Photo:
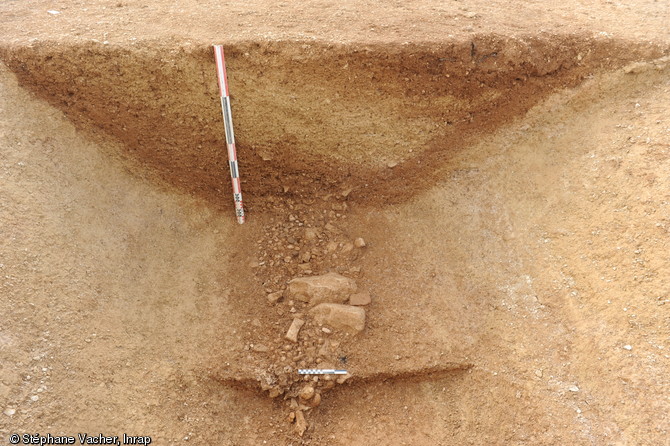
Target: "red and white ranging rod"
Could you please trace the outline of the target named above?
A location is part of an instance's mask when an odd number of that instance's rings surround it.
[[[239,224],[243,224],[245,220],[238,166],[231,112],[230,102],[223,47],[220,45],[213,45],[217,69],[218,83],[220,92],[221,104],[224,122],[226,142],[228,154],[231,176],[234,200],[237,219]]]

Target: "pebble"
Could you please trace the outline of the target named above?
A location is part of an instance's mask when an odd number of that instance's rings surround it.
[[[39,400],[39,396],[38,395],[34,395],[30,397],[31,401],[35,402]]]
[[[330,329],[326,327],[322,327],[322,331],[327,334],[328,334],[332,333],[332,329],[331,331]]]
[[[4,414],[8,416],[13,416],[16,412],[17,411],[13,408],[8,408],[4,410]]]
[[[359,306],[363,306],[367,305],[371,303],[371,297],[369,292],[365,291],[364,292],[353,294],[349,299],[349,303],[350,305]]]
[[[310,303],[310,305],[316,305],[327,302],[336,303],[345,303],[352,293],[356,292],[357,288],[356,284],[354,280],[333,272],[323,275],[298,278],[291,280],[288,285],[287,292],[290,297],[301,301]]]
[[[568,390],[572,392],[578,392],[580,391],[579,387],[575,385],[572,385],[568,387]]]
[[[535,375],[540,378],[544,375],[543,374],[542,370],[538,369],[539,370],[535,370]]]
[[[632,350],[632,346],[630,345],[624,345],[623,348],[629,351]]]
[[[297,342],[298,334],[300,330],[305,323],[305,321],[298,318],[294,318],[285,336],[286,339],[293,342]]]
[[[365,310],[361,308],[348,305],[344,305],[331,303],[322,303],[311,309],[310,313],[314,318],[317,323],[329,325],[334,328],[342,330],[351,334],[355,334],[363,330],[365,326]]]
[[[361,248],[366,246],[366,244],[363,238],[359,237],[357,238],[356,238],[354,242],[354,246],[358,248]]]

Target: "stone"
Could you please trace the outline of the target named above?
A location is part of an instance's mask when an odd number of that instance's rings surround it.
[[[632,346],[630,345],[625,345],[622,347],[626,350],[630,351],[632,350]]]
[[[346,302],[350,295],[358,290],[354,280],[333,272],[322,275],[298,278],[291,280],[288,285],[287,292],[290,297],[313,305],[317,305],[321,303],[342,303]]]
[[[309,312],[314,318],[317,323],[328,325],[336,329],[342,330],[351,334],[355,334],[363,330],[365,326],[365,310],[361,308],[348,305],[329,303],[323,303],[312,308]]]
[[[541,369],[537,369],[536,371],[535,369],[535,374],[538,378],[542,378],[543,374],[543,371]]]
[[[363,238],[359,237],[357,238],[356,238],[354,242],[354,246],[358,248],[361,248],[366,246],[366,244]]]
[[[358,306],[363,306],[367,305],[371,303],[371,297],[369,293],[370,292],[365,291],[360,293],[356,293],[350,296],[349,300],[349,304],[351,305]]]
[[[325,357],[330,356],[331,352],[330,350],[330,346],[328,341],[326,341],[321,347],[318,352],[318,356]]]
[[[305,240],[311,241],[316,239],[318,236],[318,230],[314,228],[306,228],[304,232],[304,236]]]
[[[297,410],[295,414],[295,421],[296,425],[295,428],[298,435],[302,437],[302,436],[307,429],[308,425],[303,414],[302,410]]]
[[[354,244],[350,242],[345,242],[341,249],[341,252],[346,254],[347,253],[351,252],[354,248]]]
[[[315,389],[311,385],[307,385],[300,390],[299,397],[304,400],[308,400],[315,396]]]
[[[17,411],[13,408],[7,408],[6,410],[5,408],[4,414],[8,416],[13,416],[16,412]]]
[[[303,325],[304,325],[305,321],[298,318],[294,318],[285,336],[287,340],[297,343],[298,334]]]
[[[568,390],[572,392],[578,392],[580,391],[579,387],[575,385],[572,385],[568,387]]]
[[[308,402],[309,406],[312,407],[316,407],[320,405],[321,401],[321,396],[319,393],[315,393],[314,397]]]
[[[283,297],[283,293],[280,291],[276,292],[270,293],[267,295],[267,299],[270,304],[274,304],[278,302]]]
[[[348,373],[347,373],[343,375],[338,375],[336,381],[338,384],[342,384],[350,378],[351,378],[352,375]]]
[[[269,351],[269,349],[266,345],[260,344],[253,344],[252,346],[252,350],[255,352],[264,353]]]
[[[299,257],[301,261],[301,262],[305,263],[309,262],[311,258],[311,253],[308,251],[304,251],[306,252],[301,253]]]

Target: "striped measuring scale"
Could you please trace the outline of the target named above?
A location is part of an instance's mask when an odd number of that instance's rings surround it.
[[[302,375],[315,374],[327,374],[344,375],[348,374],[346,370],[328,369],[300,369],[299,368],[298,373]]]
[[[218,84],[219,88],[225,131],[226,142],[230,168],[235,208],[238,223],[243,224],[245,220],[241,188],[235,143],[230,102],[223,47],[220,45],[213,45],[217,69]]]

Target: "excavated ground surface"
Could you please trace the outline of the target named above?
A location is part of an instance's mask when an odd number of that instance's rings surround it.
[[[0,328],[0,433],[151,435],[155,443],[236,444],[664,444],[670,436],[670,352],[668,241],[670,189],[670,86],[668,6],[661,2],[544,5],[530,1],[510,7],[472,1],[444,5],[429,1],[378,6],[362,2],[312,3],[297,10],[284,3],[183,4],[4,2],[2,23],[8,31],[0,43],[2,102],[0,110],[0,254],[0,313],[6,322]],[[305,304],[285,292],[289,279],[337,271],[372,296],[363,332],[353,335],[316,323]],[[248,224],[234,223],[211,49],[212,43],[225,43]],[[347,379],[300,378],[296,368],[347,368]],[[283,337],[294,318],[306,320],[295,343]],[[319,397],[299,398],[308,385]]]

